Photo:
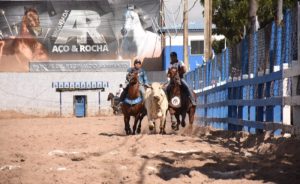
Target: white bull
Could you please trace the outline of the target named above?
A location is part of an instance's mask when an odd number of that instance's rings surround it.
[[[156,131],[155,124],[155,122],[158,118],[160,121],[160,134],[165,134],[166,114],[168,107],[168,102],[167,97],[163,89],[163,85],[159,83],[155,82],[150,86],[148,87],[145,93],[145,107],[147,110],[147,114],[149,126],[150,131],[151,129],[152,131],[154,127]]]

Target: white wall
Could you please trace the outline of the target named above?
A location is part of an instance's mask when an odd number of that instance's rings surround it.
[[[104,72],[51,72],[47,73],[0,73],[0,93],[1,97],[0,104],[0,118],[1,116],[1,112],[10,111],[36,116],[46,116],[59,115],[60,111],[60,94],[52,86],[52,82],[79,82],[102,81],[108,81],[110,86],[106,90],[105,92],[101,92],[101,112],[107,112],[110,108],[110,102],[107,101],[107,96],[109,92],[116,92],[120,83],[124,83],[126,74],[125,72],[112,72],[108,73]],[[62,116],[73,116],[73,95],[87,95],[87,115],[92,116],[99,114],[98,95],[98,91],[88,90],[89,91],[84,91],[62,92]]]
[[[171,36],[171,45],[174,46],[182,46],[183,44],[183,37],[182,33],[178,33],[177,35],[172,33]],[[202,32],[198,33],[192,32],[193,33],[189,33],[188,41],[189,47],[192,40],[204,40],[204,33]],[[212,39],[220,40],[226,38],[222,35],[214,35],[213,34]],[[170,46],[170,38],[168,34],[166,34],[166,46]]]

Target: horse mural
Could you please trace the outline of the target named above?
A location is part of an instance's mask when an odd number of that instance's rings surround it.
[[[170,83],[167,90],[169,103],[169,112],[171,116],[172,128],[172,129],[177,130],[179,130],[180,123],[183,128],[186,124],[185,119],[187,113],[189,116],[189,120],[190,128],[192,128],[193,123],[195,114],[196,106],[193,106],[188,95],[188,93],[185,89],[181,87],[181,81],[179,75],[178,68],[176,67],[171,67],[173,68],[169,69],[168,74],[170,78]],[[180,119],[181,116],[181,121]]]
[[[24,17],[23,15],[21,26],[20,33],[16,38],[14,36],[0,40],[0,71],[29,71],[29,61],[35,61],[48,60],[48,56],[46,48],[36,39],[42,34],[42,29],[40,25],[39,15],[36,9],[32,8],[25,8]]]
[[[159,57],[161,54],[161,39],[159,35],[155,33],[145,30],[143,26],[145,18],[141,9],[134,8],[136,9],[128,9],[125,14],[125,22],[121,31],[123,38],[122,40],[120,52],[123,58],[132,58],[137,56],[141,59],[148,58]]]
[[[124,102],[121,107],[124,117],[125,130],[127,135],[133,134],[134,135],[137,128],[137,133],[141,133],[141,123],[143,119],[146,114],[146,109],[145,109],[143,100],[140,93],[139,88],[138,72],[134,72],[134,73],[129,74],[128,78],[129,80],[129,85],[127,97],[126,97]],[[133,129],[131,132],[130,123],[130,117],[134,115],[134,124]]]

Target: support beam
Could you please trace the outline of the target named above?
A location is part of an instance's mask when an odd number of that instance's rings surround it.
[[[160,23],[161,39],[161,48],[163,48],[164,49],[166,45],[166,43],[165,32],[162,32],[162,30],[165,26],[165,24],[164,19],[165,21],[164,7],[163,0],[160,0]],[[164,57],[165,56],[161,57],[164,58]],[[163,54],[165,54],[164,52]]]
[[[184,63],[188,71],[189,71],[189,66],[188,49],[188,0],[184,0],[184,5],[183,16],[184,32],[183,38],[184,52]]]
[[[281,24],[281,23],[283,19],[283,0],[278,0],[277,3],[277,25]]]
[[[204,53],[205,61],[207,61],[211,58],[212,54],[211,44],[212,28],[212,0],[205,0],[205,5],[204,15],[205,21],[204,38]]]

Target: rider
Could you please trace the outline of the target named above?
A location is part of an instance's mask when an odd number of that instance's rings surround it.
[[[124,89],[122,84],[120,84],[119,87],[118,91],[116,92],[116,96],[119,97],[120,97],[120,96],[122,93]]]
[[[135,72],[138,72],[139,83],[142,84],[139,87],[139,89],[143,99],[144,101],[144,97],[145,91],[144,85],[148,85],[148,79],[145,70],[141,68],[142,64],[140,60],[139,59],[135,59],[134,62],[134,67],[128,69],[127,71],[128,73],[126,77],[127,82],[129,83],[128,79],[128,75]],[[129,84],[128,84],[122,93],[120,97],[120,103],[122,104],[124,101],[126,97],[128,92]]]
[[[187,83],[183,77],[184,73],[186,73],[186,68],[183,62],[178,60],[177,57],[177,53],[175,52],[171,52],[170,54],[171,60],[169,68],[169,70],[174,67],[178,68],[179,76],[183,85],[183,86],[189,94],[188,94],[191,101],[194,106],[196,106],[196,102],[191,88],[190,89]],[[167,91],[169,91],[168,89],[169,87],[168,85]],[[169,94],[168,92],[166,93]]]

